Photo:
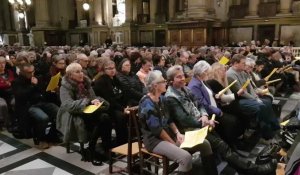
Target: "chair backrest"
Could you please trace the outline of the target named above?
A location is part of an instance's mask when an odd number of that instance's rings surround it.
[[[134,106],[136,107],[128,108],[129,114],[129,127],[134,128],[135,134],[137,135],[135,135],[138,142],[139,150],[139,152],[142,147],[142,138],[141,131],[141,127],[139,123],[138,110],[138,106]]]

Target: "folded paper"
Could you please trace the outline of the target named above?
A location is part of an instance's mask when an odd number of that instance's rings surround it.
[[[231,84],[224,88],[223,90],[219,91],[218,95],[220,96],[224,94],[226,91],[230,89],[230,87],[234,85],[237,81],[238,80],[234,80]]]
[[[270,74],[263,79],[267,81],[268,81],[271,76],[276,72],[278,68],[274,68]]]
[[[244,89],[249,85],[250,81],[250,79],[248,79],[244,84],[242,87],[242,89]]]
[[[184,141],[180,146],[180,148],[191,148],[199,144],[203,143],[205,138],[206,138],[208,130],[208,126],[205,127],[198,130],[193,131],[189,131],[185,132],[185,136]]]
[[[278,81],[281,81],[281,79],[274,79],[276,80],[268,81],[266,83],[267,85]]]
[[[287,120],[285,121],[280,123],[281,126],[286,126],[289,122],[291,120]]]
[[[215,118],[215,114],[213,114],[211,120],[213,120],[214,122]],[[211,132],[213,128],[214,127],[209,126],[209,132]]]
[[[226,65],[229,61],[229,59],[227,57],[223,56],[219,61],[220,64]]]
[[[52,76],[47,87],[46,91],[48,92],[49,91],[53,91],[58,87],[59,81],[59,80],[61,76],[60,72],[56,74],[57,75]]]
[[[98,105],[90,105],[86,107],[83,111],[85,113],[89,114],[94,112],[100,107],[102,107],[100,106],[104,103],[102,102]]]

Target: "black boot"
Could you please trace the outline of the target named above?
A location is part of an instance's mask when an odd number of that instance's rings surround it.
[[[277,161],[275,160],[276,161],[273,160],[265,164],[261,165],[257,165],[245,159],[240,156],[235,152],[233,152],[229,146],[221,139],[216,135],[208,134],[207,138],[211,145],[213,150],[216,150],[222,157],[225,161],[227,161],[230,166],[240,173],[242,173],[254,175],[260,175],[267,174],[271,173],[275,171],[277,166]]]
[[[277,163],[276,159],[273,159],[269,162],[265,164],[259,165],[255,164],[250,161],[246,160],[245,158],[241,158],[238,154],[229,150],[226,154],[225,156],[222,156],[228,163],[230,166],[234,168],[237,172],[252,175],[260,175],[269,174],[276,171]]]
[[[212,155],[208,155],[210,156],[201,157],[202,162],[204,169],[207,174],[208,175],[218,175],[217,167],[215,161],[214,156]]]

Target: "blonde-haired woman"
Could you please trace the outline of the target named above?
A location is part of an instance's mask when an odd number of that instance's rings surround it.
[[[103,155],[96,154],[95,147],[98,139],[101,135],[103,148],[107,150],[110,148],[111,136],[110,132],[111,130],[111,122],[108,117],[108,116],[104,111],[108,109],[109,103],[100,97],[96,97],[95,93],[91,87],[91,83],[88,77],[84,75],[83,70],[80,64],[76,63],[72,63],[66,67],[66,74],[63,78],[61,83],[60,92],[61,105],[59,111],[57,115],[57,129],[63,133],[65,143],[74,142],[78,142],[82,143],[89,142],[89,148],[85,149],[81,148],[81,153],[84,161],[91,161],[93,165],[97,166],[102,165]],[[86,114],[82,111],[89,105],[100,105],[101,102],[103,102],[102,106],[92,114]]]

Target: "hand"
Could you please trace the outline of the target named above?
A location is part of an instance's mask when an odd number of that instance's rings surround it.
[[[124,109],[123,113],[125,114],[129,114],[131,112],[127,109],[129,109],[129,106],[128,106],[125,108]]]
[[[219,122],[215,120],[209,120],[208,122],[209,124],[208,125],[213,128],[214,128],[216,124],[219,124]]]
[[[259,103],[263,103],[261,99],[260,98],[256,98],[257,102]]]
[[[8,81],[5,81],[6,85],[10,87],[11,85],[12,84]]]
[[[32,77],[31,79],[31,83],[35,85],[38,84],[38,79],[36,77]]]
[[[201,119],[200,117],[198,121],[200,122],[201,120],[202,124],[203,127],[208,125],[209,123],[208,117],[206,116],[202,116]]]
[[[91,101],[92,106],[93,105],[97,105],[96,106],[100,105],[100,101],[97,99],[95,99]]]
[[[246,89],[242,88],[240,89],[239,90],[237,93],[239,97],[240,96],[244,94],[245,90]]]
[[[220,99],[223,94],[219,95],[219,93],[215,95],[216,100],[217,99]]]
[[[184,141],[184,135],[182,135],[179,131],[176,135],[177,139],[177,140],[181,145]]]

